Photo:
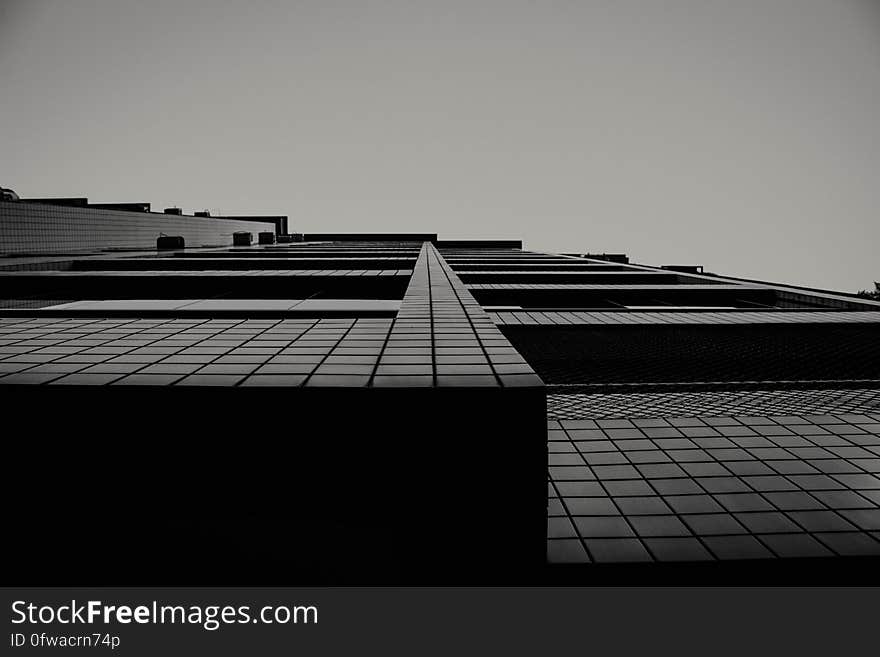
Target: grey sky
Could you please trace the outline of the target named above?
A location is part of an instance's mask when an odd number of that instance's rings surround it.
[[[880,2],[837,0],[529,2],[507,1],[266,2],[83,0],[0,2],[0,183],[26,195],[86,195],[96,201],[140,201],[233,213],[287,213],[299,231],[439,231],[443,237],[522,237],[532,249],[624,252],[648,264],[701,264],[721,273],[848,290],[870,287],[880,276],[880,120]]]

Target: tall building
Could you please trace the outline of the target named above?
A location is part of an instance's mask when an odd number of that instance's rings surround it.
[[[715,561],[741,574],[822,569],[839,574],[880,554],[880,303],[855,296],[720,276],[695,265],[635,265],[624,254],[542,253],[510,240],[445,240],[434,234],[304,234],[277,244],[274,218],[188,217],[101,207],[2,202],[0,385],[13,424],[9,499],[18,499],[11,521],[31,528],[12,548],[24,577],[201,583],[620,581],[626,576],[649,577],[676,562],[676,575],[703,577],[699,563]],[[185,248],[156,249],[159,232],[186,233]],[[255,227],[273,238],[234,247],[233,235]],[[125,226],[126,233],[83,228],[104,221]],[[62,526],[65,558],[56,556]]]

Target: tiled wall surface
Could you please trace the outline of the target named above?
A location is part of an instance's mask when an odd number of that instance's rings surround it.
[[[206,278],[227,277],[231,278],[256,277],[276,278],[281,277],[374,277],[409,276],[409,270],[340,270],[336,269],[316,270],[255,269],[237,270],[179,270],[156,264],[156,259],[144,265],[155,269],[129,270],[44,271],[39,274],[40,278],[46,279],[107,278],[134,277],[150,278],[173,277]],[[11,286],[16,279],[26,279],[33,276],[33,271],[2,271],[0,275],[0,279],[7,280]],[[99,267],[101,263],[96,263],[94,267]]]
[[[423,244],[409,286],[394,319],[339,318],[287,320],[195,319],[142,319],[0,318],[0,385],[188,385],[316,387],[540,387],[542,383],[439,256],[432,244]],[[139,301],[92,301],[92,309],[122,304],[139,309],[176,307],[184,302]],[[213,300],[212,307],[219,311],[232,300]],[[319,299],[310,302],[325,305],[335,300]],[[205,276],[213,272],[192,271],[192,276]],[[237,300],[250,308],[256,302]],[[342,269],[340,276],[357,273]],[[286,275],[310,273],[293,270]],[[97,272],[116,276],[123,272]],[[254,275],[254,270],[236,273]]]
[[[715,416],[817,414],[880,414],[880,390],[852,388],[806,388],[802,389],[749,389],[684,391],[680,392],[619,392],[588,394],[547,394],[548,418],[556,420],[569,419],[602,419],[606,418],[710,415]]]
[[[475,290],[575,290],[625,290],[629,289],[640,290],[659,290],[668,291],[671,286],[667,284],[624,284],[562,283],[471,283],[467,285],[468,289]],[[763,289],[758,286],[738,285],[727,285],[718,283],[711,286],[705,285],[678,284],[674,285],[674,290],[704,290],[711,293],[722,291],[740,291],[746,289]]]
[[[635,325],[680,324],[686,325],[701,324],[748,324],[837,323],[880,323],[880,312],[873,311],[841,313],[837,312],[793,311],[707,312],[607,312],[561,311],[552,312],[539,311],[502,311],[488,313],[497,325]]]
[[[838,415],[702,417],[549,421],[550,476],[548,510],[548,557],[551,562],[680,561],[791,557],[880,555],[880,415]]]
[[[391,323],[390,319],[221,320],[217,319],[125,319],[79,320],[59,318],[55,319],[0,320],[1,384],[116,385],[284,386],[288,387],[329,385],[366,386]]]
[[[400,310],[392,326],[388,341],[382,352],[374,385],[419,387],[424,386],[542,386],[540,380],[497,328],[444,261],[432,244],[425,243],[422,248]]]
[[[233,231],[247,231],[255,234],[261,231],[275,231],[274,223],[168,215],[153,213],[136,213],[88,208],[54,206],[16,202],[0,202],[0,255],[34,253],[63,253],[112,248],[155,248],[156,240],[160,233],[183,236],[187,247],[231,245]]]

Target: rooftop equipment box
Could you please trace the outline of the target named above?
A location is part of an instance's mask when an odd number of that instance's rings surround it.
[[[233,233],[233,246],[250,246],[252,242],[252,233],[245,231],[239,231]]]
[[[157,238],[157,250],[172,249],[181,249],[185,248],[185,241],[183,236],[172,236],[162,235]]]

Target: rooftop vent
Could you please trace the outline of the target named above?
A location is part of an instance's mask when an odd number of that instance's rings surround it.
[[[180,249],[185,249],[185,241],[183,236],[170,236],[162,234],[157,239],[157,250]]]
[[[245,231],[238,231],[233,233],[233,246],[250,246],[253,238],[252,233]]]

